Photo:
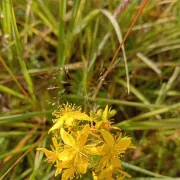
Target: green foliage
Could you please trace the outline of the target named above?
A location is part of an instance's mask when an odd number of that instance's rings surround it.
[[[43,162],[43,154],[35,151],[37,147],[47,147],[51,140],[45,136],[51,126],[51,114],[57,106],[67,101],[82,106],[88,113],[90,109],[96,111],[99,107],[103,107],[107,104],[117,111],[114,124],[127,132],[137,149],[133,150],[124,159],[128,164],[124,163],[123,167],[136,179],[147,179],[147,176],[152,179],[178,177],[178,167],[180,167],[179,150],[180,98],[180,63],[179,59],[180,55],[180,25],[179,21],[180,4],[178,0],[168,1],[149,1],[132,30],[113,65],[113,69],[104,80],[100,90],[96,91],[103,74],[110,66],[111,60],[119,45],[135,17],[140,6],[140,0],[129,1],[119,0],[107,1],[63,0],[59,1],[39,0],[1,0],[0,5],[0,98],[0,147],[0,179],[52,179],[55,173],[53,167]]]

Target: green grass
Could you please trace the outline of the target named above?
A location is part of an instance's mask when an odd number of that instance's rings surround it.
[[[123,5],[123,9],[118,9],[119,5],[126,1],[107,1],[63,0],[59,1],[53,0],[31,0],[27,1],[17,0],[2,0],[0,4],[0,98],[0,179],[10,179],[14,180],[29,179],[60,179],[60,177],[54,178],[54,167],[44,162],[43,153],[35,151],[38,146],[49,148],[50,136],[46,133],[53,123],[51,114],[57,105],[68,101],[81,106],[85,111],[99,107],[104,108],[107,103],[118,111],[113,122],[132,138],[133,143],[137,148],[129,151],[123,160],[123,168],[132,175],[132,179],[171,179],[178,179],[180,163],[180,131],[180,40],[180,4],[178,0],[166,1],[149,1],[131,31],[116,58],[112,61],[113,57],[139,10],[141,0],[135,0]],[[108,71],[107,76],[103,74]]]

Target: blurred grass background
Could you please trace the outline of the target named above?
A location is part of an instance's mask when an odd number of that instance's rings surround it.
[[[99,107],[104,108],[106,104],[117,110],[115,122],[127,135],[132,137],[133,143],[138,148],[129,151],[128,155],[124,158],[123,168],[130,173],[134,179],[151,179],[155,180],[160,178],[167,179],[180,177],[180,91],[180,0],[173,0],[149,1],[132,30],[114,63],[112,71],[102,80],[103,74],[109,67],[112,59],[118,47],[140,8],[142,2],[138,0],[109,0],[105,1],[101,0],[86,1],[82,0],[0,0],[0,7],[0,109],[0,179],[18,180],[23,179],[48,179],[60,179],[54,177],[54,167],[44,162],[43,153],[35,152],[38,146],[49,148],[50,137],[46,134],[52,123],[52,112],[58,105],[67,101],[82,106],[85,111]],[[97,89],[99,82],[103,82],[101,88]]]

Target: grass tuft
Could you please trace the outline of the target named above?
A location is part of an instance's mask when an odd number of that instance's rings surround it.
[[[141,1],[120,0],[108,1],[63,0],[59,1],[53,0],[30,0],[26,1],[16,0],[1,0],[0,5],[0,107],[0,179],[13,179],[17,180],[30,179],[40,179],[44,180],[61,178],[60,176],[54,177],[55,170],[53,166],[45,163],[43,153],[35,151],[38,146],[48,149],[52,138],[45,136],[52,125],[52,118],[51,113],[60,105],[67,102],[79,104],[86,112],[99,109],[109,105],[118,112],[112,122],[124,132],[131,137],[136,149],[132,149],[124,159],[123,168],[132,175],[132,179],[178,179],[180,163],[180,141],[179,137],[180,119],[180,50],[180,17],[180,4],[178,0],[149,1],[145,0]]]

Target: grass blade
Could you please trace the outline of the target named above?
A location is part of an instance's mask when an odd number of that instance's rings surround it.
[[[2,92],[13,95],[14,96],[22,99],[26,99],[28,98],[23,95],[5,86],[1,85],[0,86],[0,92]]]
[[[125,167],[133,170],[147,175],[160,178],[164,178],[168,176],[159,175],[161,174],[154,173],[145,169],[139,167],[125,162],[122,162],[122,165]]]
[[[10,1],[9,2],[10,6],[10,9],[8,13],[12,15],[11,16],[12,34],[15,41],[15,45],[17,56],[21,69],[22,72],[24,76],[28,86],[28,89],[30,93],[33,100],[36,101],[36,97],[35,96],[33,84],[30,76],[27,70],[26,64],[25,64],[22,53],[22,49],[19,35],[16,23],[15,15],[14,12],[11,0],[7,0],[6,2]]]
[[[66,0],[61,0],[59,3],[59,19],[60,17],[59,24],[58,40],[58,59],[57,63],[58,67],[62,67],[65,63],[65,48],[66,50],[65,43],[65,38],[66,40],[65,33],[65,22],[66,6]]]
[[[98,98],[86,97],[74,95],[67,95],[66,97],[70,99],[83,100],[87,101],[86,100],[93,102],[101,102],[111,104],[116,104],[125,106],[129,106],[143,108],[148,108],[146,109],[153,108],[160,108],[164,107],[163,105],[147,104],[135,102],[129,101],[120,100],[116,99]]]
[[[140,100],[145,104],[150,104],[150,103],[142,93],[132,85],[130,85],[130,91]],[[120,79],[117,79],[116,81],[125,87],[127,86],[127,85],[124,80]]]
[[[19,114],[15,115],[11,115],[2,117],[0,117],[0,124],[9,123],[20,121],[23,121],[25,119],[30,118],[34,116],[49,115],[53,112],[49,111],[41,111],[39,112],[32,112]]]
[[[40,0],[35,0],[37,1],[32,1],[33,9],[36,14],[38,14],[38,15],[49,28],[52,29],[53,33],[56,35],[58,35],[58,27],[57,22],[55,18],[51,12],[50,12],[48,8],[45,4],[44,1]]]
[[[156,130],[169,129],[173,129],[180,128],[180,118],[176,118],[172,119],[166,119],[158,120],[154,120],[139,122],[133,122],[125,123],[121,125],[119,125],[120,128],[124,130]]]
[[[116,19],[115,18],[109,11],[105,10],[101,10],[102,13],[107,16],[107,17],[111,23],[114,28],[114,29],[116,33],[120,44],[121,44],[123,39],[122,36],[121,30]],[[129,73],[128,69],[127,60],[125,49],[124,44],[122,44],[122,50],[123,56],[125,67],[126,74],[127,84],[127,90],[129,94],[130,90],[130,86],[129,88],[130,84],[129,74],[128,71]]]
[[[150,112],[139,115],[134,117],[122,122],[117,124],[119,126],[123,124],[129,123],[131,122],[138,121],[152,117],[156,115],[171,111],[171,110],[175,109],[180,108],[180,103],[175,103],[177,104],[174,104],[170,106],[166,107],[156,110],[154,110]]]
[[[159,75],[161,75],[161,71],[154,62],[145,56],[141,53],[140,52],[136,54],[138,56],[136,57],[140,57],[138,58],[140,59],[146,64]]]

